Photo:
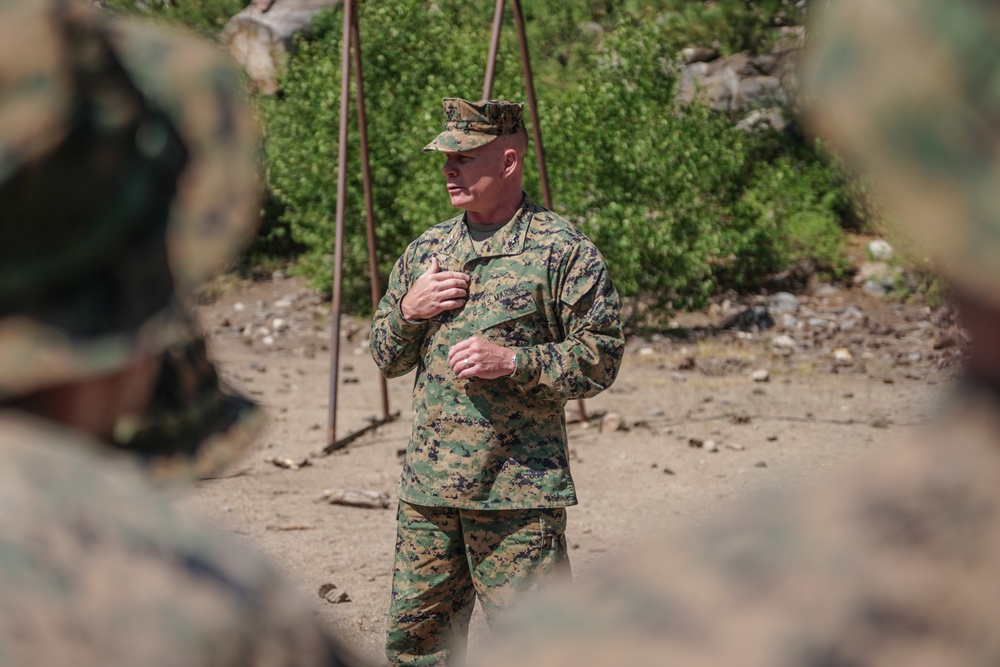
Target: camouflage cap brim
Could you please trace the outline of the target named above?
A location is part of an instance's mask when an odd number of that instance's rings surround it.
[[[446,131],[440,134],[422,149],[425,152],[435,151],[442,152],[459,152],[471,150],[485,145],[495,140],[498,135],[476,134],[459,131]]]
[[[101,376],[123,368],[135,360],[158,354],[168,346],[187,340],[190,336],[190,327],[182,307],[174,301],[170,306],[149,319],[138,329],[130,332],[84,340],[73,336],[63,329],[29,317],[0,317],[0,400],[8,400],[31,393],[39,389],[85,378]]]
[[[162,352],[159,377],[150,405],[140,419],[119,421],[114,434],[114,444],[138,458],[154,480],[164,483],[185,482],[214,476],[241,458],[265,424],[264,413],[258,404],[221,382],[214,366],[208,357],[205,339],[199,334]]]
[[[459,152],[474,149],[492,142],[499,136],[515,134],[523,130],[523,105],[500,100],[485,100],[473,102],[459,98],[444,98],[443,103],[446,121],[444,130],[422,150],[426,151]]]

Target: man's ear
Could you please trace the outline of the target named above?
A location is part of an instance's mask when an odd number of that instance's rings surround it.
[[[504,177],[512,174],[518,165],[518,161],[519,159],[516,151],[512,148],[507,148],[504,152],[503,171]]]

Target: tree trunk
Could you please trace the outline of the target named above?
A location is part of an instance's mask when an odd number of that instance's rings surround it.
[[[278,91],[277,76],[284,55],[290,48],[294,36],[307,29],[313,16],[321,10],[341,4],[341,0],[254,0],[251,4],[227,22],[220,35],[220,40],[237,62],[242,65],[258,89],[265,94],[274,94]]]

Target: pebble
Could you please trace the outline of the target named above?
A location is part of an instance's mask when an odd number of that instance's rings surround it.
[[[881,239],[872,240],[868,245],[868,253],[871,258],[876,261],[886,261],[892,258],[894,251],[893,247],[887,242]]]
[[[799,303],[797,298],[789,292],[778,292],[771,297],[769,304],[771,309],[779,313],[784,313],[793,314],[797,312],[799,307]]]
[[[609,412],[601,419],[600,432],[605,433],[609,433],[623,430],[624,422],[622,415],[613,412]]]
[[[878,296],[884,296],[887,292],[886,287],[881,283],[873,280],[869,280],[864,283],[863,289],[869,293]]]
[[[884,262],[865,262],[860,265],[854,278],[854,282],[857,284],[872,280],[880,282],[889,271],[889,266]]]
[[[833,351],[833,356],[835,360],[839,363],[848,363],[853,361],[853,356],[850,351],[846,348],[838,348]]]
[[[702,449],[709,452],[718,452],[718,447],[717,443],[713,440],[706,440],[702,445]]]
[[[838,311],[839,315],[844,318],[858,320],[862,320],[865,316],[862,310],[855,306],[850,306]]]
[[[646,356],[654,354],[654,348],[646,346],[648,347],[643,347],[638,350],[638,354],[642,356]]]
[[[338,591],[337,586],[332,583],[325,583],[319,587],[318,592],[319,597],[333,604],[340,604],[350,602],[352,601],[346,591]]]
[[[237,312],[241,312],[245,310],[246,306],[241,302],[237,302],[233,304],[233,309]]]
[[[781,336],[776,336],[771,339],[771,346],[778,352],[782,354],[788,355],[792,353],[796,346],[796,341],[787,335],[779,335]]]
[[[754,382],[768,382],[770,378],[768,370],[764,369],[754,370],[751,377]]]

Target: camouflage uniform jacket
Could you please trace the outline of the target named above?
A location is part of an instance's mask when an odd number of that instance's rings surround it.
[[[310,607],[284,579],[261,557],[222,534],[205,528],[174,508],[167,497],[152,487],[130,457],[112,454],[110,449],[19,411],[0,409],[0,635],[0,666],[43,665],[180,667],[211,666],[251,667],[326,666],[357,664],[321,630]]]
[[[394,378],[416,368],[413,427],[400,482],[400,499],[416,504],[474,509],[519,509],[568,506],[577,502],[569,466],[564,407],[568,400],[594,396],[614,382],[623,354],[619,299],[599,251],[583,234],[565,220],[525,198],[515,217],[488,240],[480,256],[475,253],[462,215],[431,228],[410,244],[393,269],[387,290],[374,317],[370,345],[374,359],[385,375]],[[427,270],[432,256],[437,256],[441,269],[466,272],[471,278],[466,306],[425,321],[409,322],[402,315],[400,304],[415,280]],[[448,366],[447,355],[452,345],[475,335],[511,349],[517,355],[514,375],[493,380],[459,380]]]
[[[641,664],[770,667],[1000,665],[1000,521],[1000,387],[968,386],[959,392],[944,419],[922,429],[918,437],[894,444],[857,470],[809,492],[766,494],[739,512],[617,564],[538,605],[518,623],[519,633],[501,636],[470,664],[490,666],[507,664],[561,666]]]

